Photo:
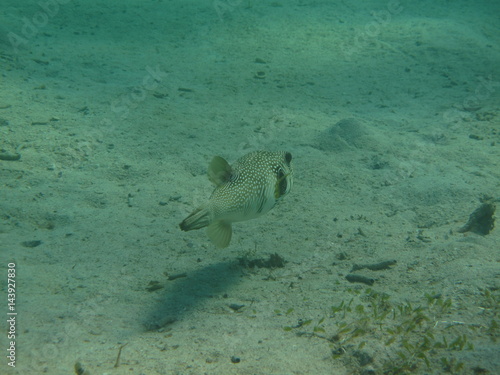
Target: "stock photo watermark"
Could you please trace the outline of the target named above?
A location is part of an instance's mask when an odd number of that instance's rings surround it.
[[[16,291],[16,264],[11,262],[7,266],[7,322],[8,326],[7,335],[8,343],[7,354],[7,365],[11,367],[16,367],[16,345],[17,323]]]
[[[241,6],[242,6],[243,2],[243,0],[216,0],[213,2],[213,6],[220,20],[223,21],[224,15],[231,13]]]
[[[46,27],[51,19],[52,19],[60,12],[60,5],[65,5],[73,0],[47,0],[38,2],[40,10],[36,12],[30,17],[22,17],[22,22],[18,31],[17,32],[11,31],[7,32],[7,37],[15,53],[18,53],[20,47],[26,45],[40,33],[42,29]]]
[[[148,94],[158,89],[160,85],[164,82],[164,80],[169,74],[161,70],[159,66],[154,67],[146,66],[145,70],[147,73],[143,78],[140,84],[132,88],[130,92],[122,95],[111,102],[110,107],[111,112],[121,120],[125,120],[133,109],[137,108],[142,103],[146,100]],[[111,125],[112,121],[108,118],[104,118],[101,122],[102,125]]]
[[[480,109],[483,103],[494,94],[497,88],[500,87],[500,82],[493,80],[493,76],[490,76],[486,78],[482,77],[479,78],[479,83],[476,87],[473,94],[465,97],[463,101],[453,104],[451,108],[443,113],[443,118],[445,122],[449,124],[464,121],[470,121],[473,117],[472,113]]]
[[[376,39],[381,33],[384,27],[385,27],[392,21],[393,17],[401,13],[404,9],[398,0],[390,0],[387,4],[386,9],[370,12],[373,20],[365,25],[364,28],[358,30],[348,44],[344,42],[341,46],[341,50],[345,57],[348,60],[355,54],[366,48],[371,42],[376,41]]]
[[[18,282],[17,265],[15,262],[10,262],[6,265],[7,270],[6,274],[7,282],[5,307],[6,321],[7,325],[6,334],[7,341],[4,350],[4,358],[8,367],[22,369],[24,373],[29,374],[39,373],[41,364],[57,360],[60,356],[60,351],[56,344],[60,342],[66,342],[77,335],[72,326],[64,326],[61,339],[57,343],[54,341],[40,345],[35,349],[29,350],[29,355],[24,356],[25,361],[18,363],[18,343],[19,335],[18,330],[19,316],[17,302],[18,298],[17,287]],[[90,314],[88,305],[85,307],[85,313]]]

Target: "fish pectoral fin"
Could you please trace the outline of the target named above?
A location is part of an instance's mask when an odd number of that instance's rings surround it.
[[[213,243],[219,248],[226,248],[229,244],[231,240],[232,234],[232,230],[231,223],[219,220],[212,223],[208,226],[207,231],[208,236]]]
[[[209,180],[217,186],[219,186],[229,181],[233,171],[231,167],[225,159],[219,156],[214,156],[209,166],[208,170],[208,174]]]

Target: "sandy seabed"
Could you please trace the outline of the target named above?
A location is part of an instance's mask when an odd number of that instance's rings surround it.
[[[493,207],[499,198],[499,116],[500,68],[498,6],[488,2],[408,2],[244,1],[165,1],[151,2],[61,1],[48,7],[8,0],[0,19],[0,261],[4,282],[10,262],[16,268],[16,368],[2,355],[1,374],[356,374],[500,374],[499,228],[486,233],[460,232],[472,212],[486,202]],[[235,224],[231,247],[217,251],[203,231],[181,232],[177,224],[210,196],[212,188],[205,171],[213,154],[233,161],[253,150],[287,150],[293,154],[294,184],[292,191],[271,213],[257,220]],[[251,259],[268,259],[272,253],[284,258],[283,267],[249,267]],[[1,313],[7,315],[7,282],[2,287]],[[379,270],[355,266],[391,263]],[[2,333],[2,349],[9,349],[9,339]],[[365,278],[358,282],[347,275]]]

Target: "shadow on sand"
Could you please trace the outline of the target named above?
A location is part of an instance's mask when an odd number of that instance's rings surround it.
[[[223,294],[234,284],[235,280],[241,276],[241,269],[237,261],[215,263],[190,273],[184,278],[180,278],[170,282],[174,285],[164,288],[157,304],[151,311],[147,319],[144,323],[145,328],[150,331],[159,330],[163,327],[180,319],[205,300],[214,296]]]

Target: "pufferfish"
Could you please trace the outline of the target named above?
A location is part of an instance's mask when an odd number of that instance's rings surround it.
[[[216,186],[208,202],[197,209],[180,223],[180,229],[184,231],[199,229],[206,227],[208,236],[217,247],[224,248],[229,245],[232,235],[232,223],[256,218],[270,211],[280,199],[289,193],[293,182],[292,178],[291,153],[283,151],[276,152],[256,151],[243,156],[230,166],[226,160],[216,155],[209,164],[208,173],[209,180]]]

